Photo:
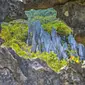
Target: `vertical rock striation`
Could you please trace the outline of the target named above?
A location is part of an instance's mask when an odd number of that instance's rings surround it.
[[[32,52],[40,51],[43,52],[48,52],[48,53],[52,51],[57,54],[57,55],[59,58],[60,59],[65,58],[65,59],[69,57],[70,56],[80,56],[81,59],[85,59],[85,47],[81,44],[77,44],[77,43],[74,38],[73,35],[70,34],[68,37],[64,36],[60,36],[53,27],[53,29],[52,30],[50,35],[48,32],[44,31],[44,30],[41,25],[39,21],[34,21],[36,22],[33,22],[30,26],[28,33],[28,39],[27,41],[28,45],[32,45],[32,50],[31,48]],[[67,51],[69,51],[70,55],[69,56]],[[70,50],[69,48],[70,45]],[[72,50],[73,52],[70,51]]]

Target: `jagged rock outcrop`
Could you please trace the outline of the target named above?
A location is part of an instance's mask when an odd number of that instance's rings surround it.
[[[85,83],[85,72],[84,74],[85,69],[85,68],[84,68],[79,64],[69,64],[69,66],[67,67],[65,67],[61,70],[60,75],[60,80],[61,84],[66,85],[84,85]]]
[[[68,37],[64,36],[60,36],[55,29],[54,27],[51,32],[52,33],[49,33],[43,29],[40,23],[40,21],[36,21],[34,22],[29,26],[28,35],[27,43],[28,45],[32,45],[32,47],[31,51],[34,52],[38,51],[43,52],[48,52],[48,53],[52,51],[56,54],[57,54],[58,58],[60,59],[64,58],[65,59],[71,56],[80,56],[81,61],[82,60],[85,59],[85,46],[81,44],[78,44],[75,40],[75,39],[71,33]],[[71,51],[72,49],[73,53]],[[67,54],[71,53],[70,54],[70,55]]]
[[[59,82],[59,75],[50,69],[45,62],[40,60],[41,59],[30,60],[26,60],[22,58],[21,58],[10,48],[8,49],[4,47],[1,48],[0,46],[0,85],[60,85]]]
[[[80,64],[70,64],[67,66],[63,68],[62,69],[59,73],[54,72],[54,71],[50,69],[52,68],[49,68],[45,62],[39,59],[33,59],[31,60],[27,59],[27,60],[20,57],[10,48],[8,49],[4,47],[0,47],[0,85],[85,85],[85,70],[84,66],[83,69]]]

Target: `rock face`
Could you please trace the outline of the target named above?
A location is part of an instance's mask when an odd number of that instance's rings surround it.
[[[8,21],[12,19],[21,18],[26,18],[25,13],[24,15],[24,10],[35,9],[40,9],[53,7],[57,12],[58,13],[57,17],[58,17],[62,20],[64,20],[67,24],[73,28],[75,33],[78,34],[83,32],[84,35],[85,28],[84,30],[85,24],[84,25],[85,20],[85,16],[84,18],[85,12],[85,0],[0,0],[0,22],[2,22],[5,18],[7,22]]]
[[[85,21],[85,0],[0,0],[0,25],[3,20],[8,21],[13,20],[11,19],[16,19],[23,18],[27,19],[27,17],[26,17],[24,12],[25,10],[34,9],[44,9],[52,7],[57,11],[57,17],[58,17],[62,20],[64,20],[67,24],[68,25],[73,28],[75,34],[79,37],[81,37],[81,40],[85,40],[84,38],[83,39],[81,34],[83,34],[83,36],[85,36],[85,27],[84,29],[85,25],[84,23]],[[0,32],[1,30],[1,25],[0,27]],[[83,43],[84,45],[85,43],[85,42]],[[79,41],[78,39],[77,41]],[[81,42],[82,44],[82,41]]]
[[[57,73],[51,70],[44,61],[40,60],[41,59],[26,60],[20,57],[10,48],[8,49],[4,47],[0,47],[0,85],[85,85],[85,68],[81,68],[81,65],[72,64],[64,68],[59,72],[61,73]]]
[[[44,61],[38,60],[40,59],[30,60],[26,60],[22,58],[21,58],[10,48],[8,49],[4,48],[0,48],[0,85],[60,85],[59,82],[59,75],[51,70]]]
[[[31,48],[32,52],[40,51],[41,52],[48,52],[48,53],[52,51],[57,54],[57,55],[59,58],[60,59],[64,58],[65,59],[71,56],[80,56],[81,59],[85,59],[85,49],[84,45],[80,44],[79,44],[76,42],[74,37],[72,37],[74,36],[70,34],[68,37],[64,36],[60,36],[54,28],[52,30],[50,35],[48,32],[44,31],[44,30],[41,25],[39,21],[36,21],[32,23],[29,28],[28,35],[28,39],[27,41],[28,45],[32,45],[32,50]],[[67,51],[71,52],[70,53],[70,54],[69,56]],[[75,52],[73,54],[71,51],[71,50]]]
[[[57,11],[57,15],[60,19],[65,21],[70,27],[72,27],[76,35],[77,34],[81,33],[82,34],[83,33],[84,34],[85,30],[84,26],[85,27],[84,21],[85,23],[85,15],[84,17],[85,13],[85,9],[84,5],[80,4],[76,2],[69,2],[63,5],[56,6],[54,7]],[[85,36],[85,35],[84,35],[84,36]]]
[[[7,22],[8,21],[9,21],[13,19],[26,18],[26,17],[24,12],[23,3],[18,0],[0,0],[0,22],[2,22],[5,18]]]
[[[61,82],[60,80],[61,84],[66,85],[84,85],[85,83],[85,73],[84,75],[85,68],[81,68],[81,65],[77,64],[69,64],[69,66],[62,69],[60,73],[60,78]]]
[[[63,4],[71,0],[23,0],[24,4],[25,11],[27,9],[43,9],[52,7],[58,4]]]

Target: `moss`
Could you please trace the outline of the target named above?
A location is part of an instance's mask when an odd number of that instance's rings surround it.
[[[49,53],[45,52],[41,53],[40,52],[34,53],[31,52],[31,46],[29,46],[25,43],[28,30],[28,25],[20,22],[11,22],[7,23],[3,23],[2,26],[3,30],[2,28],[2,34],[1,32],[0,37],[2,37],[5,41],[6,42],[2,45],[6,45],[4,46],[10,47],[15,50],[16,53],[21,57],[25,58],[26,59],[39,58],[43,60],[47,63],[50,68],[57,72],[60,71],[60,68],[66,65],[67,65],[67,61],[65,60],[63,60],[59,61],[56,54],[52,53],[54,52]]]
[[[31,53],[31,56],[28,58],[40,58],[40,59],[45,61],[51,69],[52,69],[56,72],[59,72],[62,67],[67,65],[67,61],[63,59],[64,60],[59,60],[56,54],[52,52],[48,53],[47,52],[43,52],[43,53],[38,52],[36,53]]]
[[[14,39],[24,41],[26,40],[26,38],[28,30],[28,25],[23,23],[17,23],[19,22],[13,23],[15,24],[8,22],[10,23],[2,23],[2,31],[0,35],[5,41],[6,43],[13,40]]]
[[[66,36],[72,33],[72,32],[71,28],[64,23],[65,22],[60,21],[56,21],[58,20],[50,22],[46,24],[44,24],[42,25],[45,31],[46,31],[50,33],[51,33],[52,29],[52,28],[56,29],[57,33],[61,35],[65,35]]]

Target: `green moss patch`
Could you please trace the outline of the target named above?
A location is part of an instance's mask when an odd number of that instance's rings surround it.
[[[55,21],[50,22],[46,24],[44,24],[42,25],[45,31],[49,32],[49,34],[52,30],[52,28],[56,29],[57,33],[61,35],[65,35],[66,36],[72,33],[72,29],[64,23],[65,22],[55,20]]]
[[[0,36],[2,38],[6,41],[4,42],[6,43],[2,44],[8,47],[10,47],[15,50],[16,53],[21,57],[25,58],[25,59],[40,58],[40,59],[45,61],[51,69],[52,69],[56,72],[60,71],[60,68],[66,65],[67,65],[67,62],[68,61],[64,60],[59,61],[56,54],[52,53],[54,52],[49,53],[45,52],[41,53],[40,52],[32,53],[31,50],[31,46],[29,46],[25,43],[27,36],[28,29],[28,25],[25,23],[20,22],[22,21],[11,21],[13,22],[5,23],[2,24],[2,28],[3,28],[1,33]]]

